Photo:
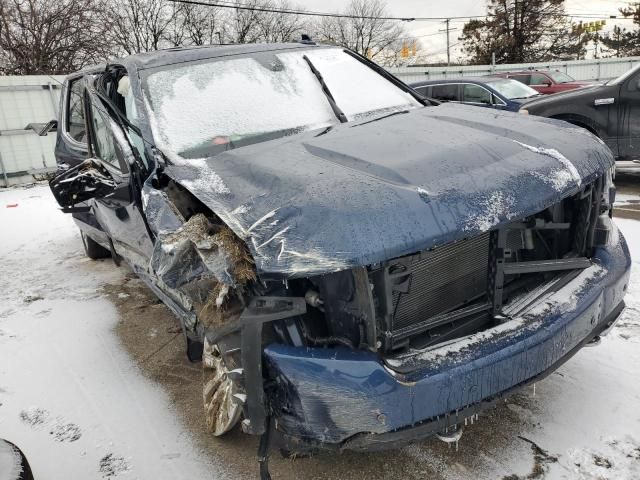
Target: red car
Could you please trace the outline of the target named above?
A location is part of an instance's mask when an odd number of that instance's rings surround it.
[[[577,81],[561,71],[537,71],[529,71],[509,72],[494,74],[497,76],[515,79],[529,86],[542,94],[551,94],[575,89],[591,85],[589,82]]]

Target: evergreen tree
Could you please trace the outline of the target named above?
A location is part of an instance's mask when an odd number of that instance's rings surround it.
[[[640,20],[640,3],[636,2],[625,7],[619,10],[622,16],[626,18],[632,18],[635,29],[630,31],[615,25],[613,32],[602,38],[602,42],[614,56],[620,57],[625,56],[633,56],[640,55]]]
[[[483,19],[475,19],[465,24],[461,39],[465,51],[471,58],[472,63],[481,64],[491,63],[493,53],[497,63],[517,63],[543,61],[559,58],[578,58],[584,51],[584,46],[588,39],[584,34],[573,32],[565,12],[564,0],[487,0],[487,17]]]

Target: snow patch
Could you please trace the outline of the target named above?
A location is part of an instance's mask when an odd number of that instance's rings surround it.
[[[608,438],[604,441],[604,445],[599,448],[573,448],[566,453],[572,463],[573,471],[580,479],[589,480],[610,480],[640,478],[640,443],[631,437],[627,437],[624,441],[612,438]]]
[[[544,155],[551,157],[559,161],[565,168],[573,181],[579,186],[582,184],[582,179],[578,171],[571,161],[566,158],[562,153],[557,150],[552,148],[536,147],[514,140],[511,141],[532,152]]]
[[[50,431],[50,433],[56,441],[61,442],[72,442],[76,441],[80,439],[82,435],[81,429],[76,425],[72,423],[56,423]]]
[[[49,420],[50,415],[48,411],[44,409],[35,407],[31,407],[21,411],[19,416],[22,421],[27,424],[31,426],[35,426],[42,425]]]
[[[483,199],[478,203],[478,207],[483,213],[478,215],[474,215],[465,222],[462,230],[469,231],[478,231],[483,232],[487,231],[496,225],[510,213],[515,203],[515,199],[513,195],[501,191],[497,191]]]
[[[116,476],[122,473],[129,471],[131,468],[127,461],[123,457],[119,456],[109,453],[99,460],[99,470],[103,477],[104,478],[111,478]]]
[[[0,392],[0,436],[16,444],[26,453],[34,473],[45,472],[47,480],[100,479],[99,461],[110,453],[124,455],[133,472],[120,474],[112,480],[126,477],[159,480],[183,478],[232,478],[219,453],[203,454],[184,426],[166,394],[160,386],[143,375],[123,348],[114,331],[119,319],[115,308],[99,291],[104,284],[123,282],[128,268],[114,268],[112,261],[92,261],[85,257],[77,227],[70,216],[61,213],[46,184],[30,188],[0,189],[0,204],[19,203],[20,209],[0,209],[0,224],[11,230],[11,235],[0,235],[0,259],[5,275],[0,275],[0,328],[8,334],[0,339],[0,365],[12,367],[0,369],[0,385],[5,392]],[[23,303],[25,294],[42,293],[45,298],[31,303]],[[169,460],[162,457],[166,453],[179,453],[180,457]],[[50,311],[47,316],[37,315],[44,310]]]
[[[216,193],[222,195],[227,195],[231,193],[230,189],[226,185],[221,177],[207,165],[205,159],[195,159],[191,161],[190,167],[197,169],[197,175],[195,179],[187,180],[181,180],[180,183],[190,191],[204,191]]]
[[[541,180],[545,183],[549,185],[555,190],[559,192],[562,192],[575,180],[569,171],[564,169],[553,169],[549,175],[541,173],[536,171],[530,173],[535,177]]]

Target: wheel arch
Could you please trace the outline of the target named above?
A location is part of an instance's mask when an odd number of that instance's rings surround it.
[[[559,114],[550,116],[549,118],[565,121],[579,127],[585,128],[586,130],[602,139],[597,127],[591,119],[582,115],[578,114],[568,113],[570,114]]]

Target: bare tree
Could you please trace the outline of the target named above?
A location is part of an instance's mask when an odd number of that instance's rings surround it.
[[[380,56],[400,38],[405,37],[403,27],[395,21],[384,19],[387,15],[386,6],[383,0],[352,0],[344,13],[354,18],[324,17],[318,26],[317,35],[321,41],[347,47],[373,59]]]
[[[97,14],[102,10],[101,0],[0,0],[0,73],[16,75],[39,74],[64,74],[81,68],[105,56],[109,48],[104,38],[105,29],[109,26],[96,21]]]
[[[185,4],[181,12],[182,18],[182,24],[186,37],[186,41],[193,45],[204,45],[222,43],[227,34],[227,18],[221,9],[214,7],[208,7],[200,5]]]
[[[259,26],[259,22],[262,12],[249,9],[235,9],[230,16],[229,21],[229,28],[232,42],[237,43],[254,43],[261,40],[261,34]],[[261,0],[249,0],[247,1],[238,1],[237,4],[248,7],[253,8],[262,6]]]
[[[108,37],[119,53],[129,54],[157,50],[167,46],[176,46],[182,44],[183,37],[178,38],[175,34],[178,29],[176,27],[177,11],[173,3],[166,0],[125,0],[117,2],[111,1],[111,8],[103,12],[102,19],[107,22],[111,18],[113,26]]]
[[[289,14],[277,12],[263,12],[258,18],[260,37],[261,40],[269,43],[282,42],[288,42],[299,38],[301,34],[306,32],[308,24],[304,17],[300,15]],[[299,7],[292,7],[290,3],[286,0],[280,0],[276,2],[269,0],[262,4],[262,6],[273,9],[282,10],[303,10]]]

